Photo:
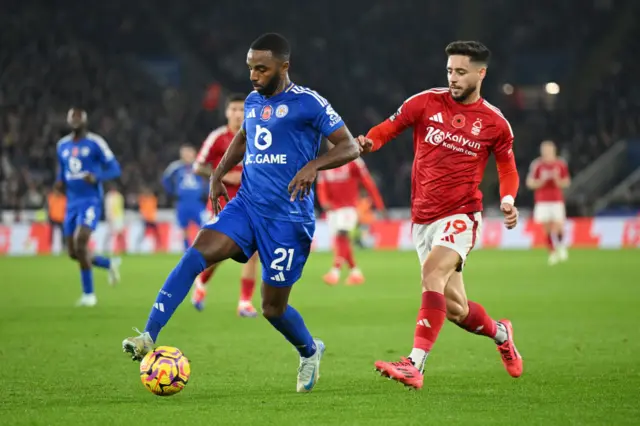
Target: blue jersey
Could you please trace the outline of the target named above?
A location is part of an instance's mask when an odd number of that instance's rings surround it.
[[[291,83],[286,90],[270,98],[266,98],[254,91],[245,100],[245,119],[242,125],[246,136],[246,150],[243,162],[242,182],[237,196],[259,215],[277,220],[296,222],[306,222],[314,220],[314,196],[313,191],[302,200],[291,201],[287,186],[299,170],[318,156],[322,137],[326,137],[344,125],[342,118],[336,113],[327,100],[314,91]]]
[[[57,154],[59,166],[57,179],[65,184],[67,199],[67,206],[72,206],[89,203],[96,203],[101,202],[103,195],[102,181],[114,179],[120,176],[120,167],[108,145],[102,137],[94,133],[89,133],[77,140],[73,140],[73,135],[67,135],[60,140],[57,145]],[[96,177],[97,183],[85,182],[84,177],[89,173]]]
[[[176,197],[178,202],[177,209],[190,208],[201,208],[206,205],[206,196],[208,193],[208,182],[202,177],[195,173],[191,164],[187,164],[179,160],[171,163],[163,173],[162,183],[166,191],[171,195]]]

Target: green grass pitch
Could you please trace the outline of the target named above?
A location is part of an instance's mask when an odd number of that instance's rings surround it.
[[[327,344],[320,382],[310,395],[294,392],[298,355],[265,319],[242,319],[235,316],[239,268],[231,262],[224,264],[212,285],[206,311],[197,313],[188,302],[182,305],[158,341],[182,349],[191,360],[192,377],[183,393],[169,398],[156,397],[145,390],[138,377],[138,365],[121,353],[121,340],[131,334],[131,326],[143,327],[157,292],[178,258],[174,256],[125,257],[122,270],[123,280],[117,288],[108,288],[104,271],[94,273],[99,304],[94,308],[74,308],[80,289],[77,267],[66,258],[0,258],[0,363],[3,372],[0,381],[0,423],[4,425],[202,425],[412,425],[457,424],[619,425],[640,423],[640,348],[638,326],[640,318],[640,251],[572,251],[569,263],[547,268],[545,251],[483,251],[473,253],[464,272],[469,298],[483,304],[494,318],[508,317],[514,322],[516,342],[526,364],[521,379],[512,379],[505,373],[493,342],[446,324],[428,361],[423,391],[412,392],[375,374],[372,363],[377,359],[396,359],[410,351],[420,292],[418,263],[413,252],[358,252],[358,258],[368,280],[364,287],[327,287],[319,279],[332,260],[329,254],[313,254],[301,281],[295,286],[291,302],[302,313],[310,330]]]

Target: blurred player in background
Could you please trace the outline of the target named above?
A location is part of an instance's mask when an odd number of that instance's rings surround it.
[[[65,194],[57,186],[47,195],[47,210],[50,229],[50,245],[53,249],[55,229],[60,229],[60,239],[61,237],[64,243],[64,230],[63,225],[65,216],[66,204],[67,200]]]
[[[494,321],[481,305],[467,300],[462,274],[466,258],[479,237],[481,227],[482,195],[478,188],[489,156],[493,152],[496,158],[500,184],[501,207],[508,230],[516,226],[518,214],[514,204],[519,182],[513,151],[513,135],[510,125],[498,109],[491,105],[480,96],[481,83],[486,75],[490,52],[482,43],[472,41],[450,43],[446,49],[449,88],[427,90],[408,98],[393,116],[370,130],[366,137],[358,137],[364,151],[377,150],[408,128],[413,128],[415,155],[412,174],[411,202],[413,239],[421,265],[422,287],[422,302],[415,328],[413,349],[408,357],[396,362],[375,362],[376,369],[383,375],[418,389],[422,387],[425,362],[442,328],[445,318],[469,332],[483,335],[495,341],[505,367],[512,378],[522,375],[522,360],[514,344],[512,323],[507,320]]]
[[[218,128],[211,132],[204,142],[194,164],[194,171],[201,176],[208,179],[220,162],[236,134],[241,128],[244,118],[244,108],[245,94],[232,94],[227,98],[225,114],[227,119],[227,125]],[[252,303],[255,286],[255,280],[258,257],[256,253],[242,266],[241,275],[241,289],[237,312],[240,317],[257,317],[257,312]],[[206,285],[219,264],[215,264],[202,272],[195,280],[195,285],[192,295],[192,304],[199,310],[203,310],[206,296]],[[242,175],[242,165],[238,164],[222,178],[227,190],[230,199],[234,198],[239,189]],[[226,200],[221,197],[220,202],[222,208],[226,204]],[[213,213],[213,207],[210,201],[207,208]]]
[[[193,147],[185,145],[180,148],[180,159],[171,163],[163,173],[162,183],[167,193],[177,199],[176,210],[178,223],[183,231],[184,239],[184,249],[187,250],[191,244],[188,235],[188,228],[191,223],[199,227],[203,224],[206,205],[207,181],[203,178],[195,173],[193,169],[196,153]]]
[[[356,285],[363,284],[365,280],[361,271],[356,265],[353,253],[351,234],[358,224],[358,213],[357,209],[360,186],[364,187],[371,197],[376,208],[380,212],[384,212],[384,205],[380,193],[363,160],[359,158],[352,162],[337,168],[322,171],[319,175],[316,188],[320,205],[327,213],[327,220],[331,231],[334,236],[334,258],[333,267],[322,277],[326,284],[333,286],[338,284],[342,267],[345,262],[350,271],[346,281],[346,285]],[[332,148],[330,142],[328,148]]]
[[[563,190],[570,186],[570,177],[568,167],[565,161],[557,156],[555,143],[549,140],[541,142],[540,150],[541,156],[531,163],[526,183],[528,188],[534,191],[534,220],[543,226],[547,236],[547,242],[550,254],[548,260],[549,266],[557,263],[568,259],[568,253],[564,239],[564,226],[566,218],[566,213]]]
[[[254,91],[245,100],[245,120],[210,179],[210,198],[214,204],[215,217],[201,229],[194,243],[171,273],[156,298],[143,334],[123,340],[123,349],[139,361],[153,346],[159,333],[187,295],[196,277],[206,268],[229,258],[245,263],[257,251],[262,262],[262,314],[296,349],[300,356],[296,388],[298,392],[311,392],[317,383],[321,359],[325,349],[324,342],[312,337],[299,312],[288,303],[292,287],[300,278],[309,255],[315,227],[313,186],[319,170],[338,167],[357,158],[360,150],[341,118],[326,100],[314,91],[291,82],[288,75],[290,51],[289,42],[279,34],[265,34],[253,42],[247,54],[247,62]],[[236,197],[221,210],[218,197],[229,198],[222,179],[244,158],[242,184]],[[327,138],[336,146],[325,154],[318,156],[322,137]],[[256,362],[265,362],[260,355],[261,348],[256,345]]]
[[[101,256],[92,256],[89,250],[89,241],[92,233],[96,228],[101,216],[103,199],[102,182],[120,177],[120,166],[105,140],[100,136],[87,130],[87,112],[78,108],[68,110],[67,121],[72,130],[71,134],[64,137],[57,143],[57,155],[59,167],[55,186],[59,189],[65,187],[67,202],[65,218],[63,227],[69,255],[74,260],[79,262],[83,294],[77,306],[94,306],[97,302],[94,290],[92,266],[109,270],[109,284],[115,284],[119,279],[119,259],[111,259]]]
[[[140,235],[137,245],[138,252],[140,251],[143,242],[147,235],[151,234],[154,239],[156,249],[160,248],[160,236],[157,222],[158,202],[157,197],[149,187],[143,187],[138,196],[138,207],[144,226],[143,231]]]
[[[125,207],[124,196],[118,190],[116,185],[111,183],[105,197],[105,216],[108,226],[107,251],[118,254],[126,250],[125,227]]]

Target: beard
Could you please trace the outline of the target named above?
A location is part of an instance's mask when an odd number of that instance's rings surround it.
[[[460,102],[461,103],[466,101],[469,97],[476,89],[477,86],[472,86],[465,89],[464,89],[460,95],[456,96],[454,96],[450,88],[450,90],[449,90],[452,97],[456,102]]]
[[[273,95],[278,88],[282,80],[280,74],[276,74],[267,84],[268,85],[263,86],[258,89],[257,90],[260,95],[268,97]]]

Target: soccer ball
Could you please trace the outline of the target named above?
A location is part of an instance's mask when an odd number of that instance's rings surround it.
[[[140,365],[140,377],[143,384],[149,391],[158,396],[170,396],[180,392],[187,384],[191,373],[189,361],[183,353],[175,347],[161,346],[146,354]]]

